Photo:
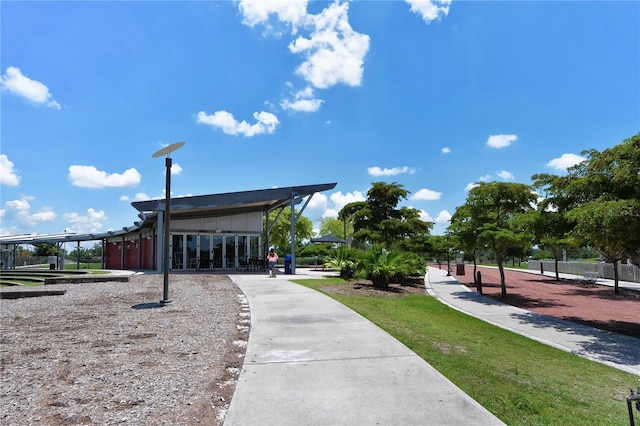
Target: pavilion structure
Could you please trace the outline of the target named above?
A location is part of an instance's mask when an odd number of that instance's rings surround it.
[[[295,274],[295,225],[314,194],[335,188],[336,183],[327,183],[185,197],[171,198],[170,205],[169,265],[171,270],[197,270],[206,268],[228,270],[258,266],[269,245],[269,237],[273,223],[269,223],[269,214],[276,210],[278,218],[287,206],[291,207],[291,272]],[[103,245],[103,268],[111,269],[148,270],[163,271],[165,199],[131,202],[138,213],[138,220],[132,226],[124,227],[120,230],[97,234],[66,234],[47,235],[37,234],[0,236],[0,244],[3,269],[15,268],[15,249],[19,244],[56,243],[60,247],[65,243],[77,243],[79,248],[82,242],[101,241]]]

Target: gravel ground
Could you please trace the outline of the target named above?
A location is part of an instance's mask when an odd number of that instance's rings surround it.
[[[170,278],[170,304],[162,306],[157,303],[163,295],[163,274],[134,275],[128,283],[117,282],[52,285],[45,288],[67,290],[65,295],[0,300],[0,407],[0,425],[42,424],[47,425],[97,424],[160,425],[222,424],[244,359],[250,324],[250,314],[246,298],[227,276],[210,274],[173,274]]]

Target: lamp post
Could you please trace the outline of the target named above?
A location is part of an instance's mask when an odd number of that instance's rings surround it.
[[[160,302],[162,304],[170,303],[168,292],[169,292],[169,248],[170,226],[170,202],[171,180],[171,174],[172,160],[170,156],[171,152],[176,150],[183,146],[186,142],[178,142],[161,149],[153,154],[151,158],[155,158],[166,155],[165,163],[166,169],[166,185],[164,219],[163,244],[163,273],[164,277],[163,298]]]
[[[444,238],[446,239],[447,259],[447,272],[446,276],[451,276],[450,265],[450,252],[451,248],[449,244],[449,240],[448,235]]]

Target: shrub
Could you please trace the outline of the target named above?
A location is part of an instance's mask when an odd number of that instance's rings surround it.
[[[357,270],[356,275],[362,278],[371,280],[374,287],[383,288],[387,287],[392,279],[401,282],[408,276],[424,275],[424,262],[416,255],[398,250],[389,251],[380,246],[376,246],[365,253],[357,264]]]
[[[358,258],[358,252],[354,249],[349,248],[345,246],[341,246],[331,251],[329,256],[325,260],[325,267],[340,270],[340,277],[344,279],[350,279],[354,277],[356,263]]]
[[[426,263],[424,259],[416,253],[410,252],[402,252],[402,256],[404,256],[407,268],[406,270],[398,274],[391,277],[391,281],[401,283],[406,283],[409,277],[421,277],[423,280],[426,272]]]

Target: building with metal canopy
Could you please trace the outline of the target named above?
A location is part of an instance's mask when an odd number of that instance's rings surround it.
[[[169,266],[171,270],[194,270],[204,268],[213,268],[227,270],[248,266],[263,259],[269,240],[272,224],[268,222],[270,212],[278,211],[278,217],[286,206],[291,206],[291,245],[292,249],[291,270],[295,274],[295,224],[314,194],[335,188],[336,183],[328,183],[184,197],[172,198],[170,204]],[[0,237],[4,255],[20,244],[77,242],[102,241],[103,246],[104,268],[111,269],[152,270],[161,271],[163,264],[164,223],[165,199],[131,202],[138,213],[139,220],[132,226],[100,234],[19,235]],[[9,259],[5,259],[4,268],[11,267]],[[265,230],[263,226],[263,217],[267,218]],[[296,213],[294,206],[302,204]]]

